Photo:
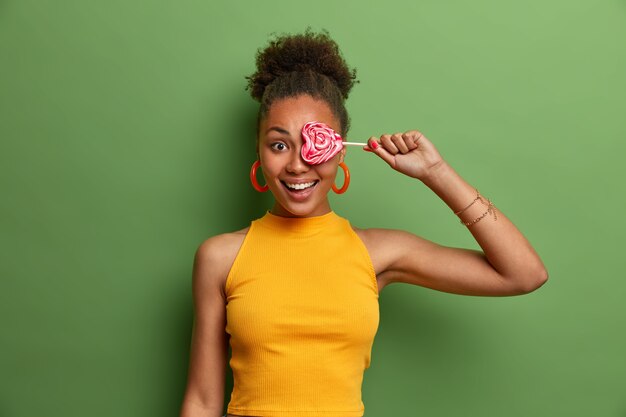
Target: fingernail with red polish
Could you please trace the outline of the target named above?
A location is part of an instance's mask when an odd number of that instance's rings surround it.
[[[372,149],[377,149],[379,146],[377,142],[376,141],[372,141],[370,147],[374,148]]]

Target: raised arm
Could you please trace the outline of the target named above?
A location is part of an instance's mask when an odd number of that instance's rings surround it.
[[[419,179],[439,196],[462,221],[473,235],[483,252],[467,249],[444,247],[406,232],[378,229],[369,230],[370,241],[378,242],[375,247],[382,252],[383,263],[382,274],[385,282],[406,282],[448,292],[471,295],[514,295],[528,293],[540,287],[548,278],[547,270],[529,242],[509,219],[482,196],[478,199],[477,190],[466,182],[439,154],[432,143],[416,130],[400,134],[381,136],[380,143],[374,138],[370,138],[369,147],[394,169],[407,175]]]
[[[223,409],[228,336],[225,330],[226,319],[225,302],[222,284],[230,266],[228,251],[229,235],[219,235],[206,240],[196,251],[193,270],[192,284],[194,307],[194,317],[187,385],[179,417],[221,417]]]

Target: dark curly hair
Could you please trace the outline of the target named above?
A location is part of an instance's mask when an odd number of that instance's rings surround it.
[[[344,104],[354,84],[359,82],[356,78],[356,69],[350,69],[342,56],[338,46],[326,30],[322,29],[321,33],[314,34],[308,26],[304,33],[292,35],[284,34],[271,41],[267,47],[256,52],[256,64],[257,70],[253,75],[245,77],[248,81],[246,89],[250,91],[252,98],[260,102],[260,106],[257,121],[257,141],[259,137],[259,126],[274,101],[284,98],[295,97],[302,94],[308,94],[314,98],[324,100],[341,123],[341,135],[345,138],[350,126],[350,119]]]

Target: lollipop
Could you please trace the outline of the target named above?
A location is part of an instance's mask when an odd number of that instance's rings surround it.
[[[321,164],[333,158],[336,154],[340,152],[344,145],[354,145],[365,146],[367,143],[344,142],[341,136],[337,133],[329,126],[320,122],[313,121],[305,124],[302,129],[302,136],[304,143],[301,149],[301,154],[304,160],[309,164]]]

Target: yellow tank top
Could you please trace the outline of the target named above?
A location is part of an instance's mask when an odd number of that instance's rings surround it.
[[[232,354],[230,365],[233,372],[234,385],[227,411],[233,414],[269,417],[360,417],[365,413],[361,393],[364,370],[369,367],[372,346],[379,324],[378,290],[375,273],[366,248],[347,220],[332,211],[320,216],[305,218],[289,218],[273,215],[268,211],[261,219],[253,220],[225,282],[227,320],[226,331],[229,335]]]

